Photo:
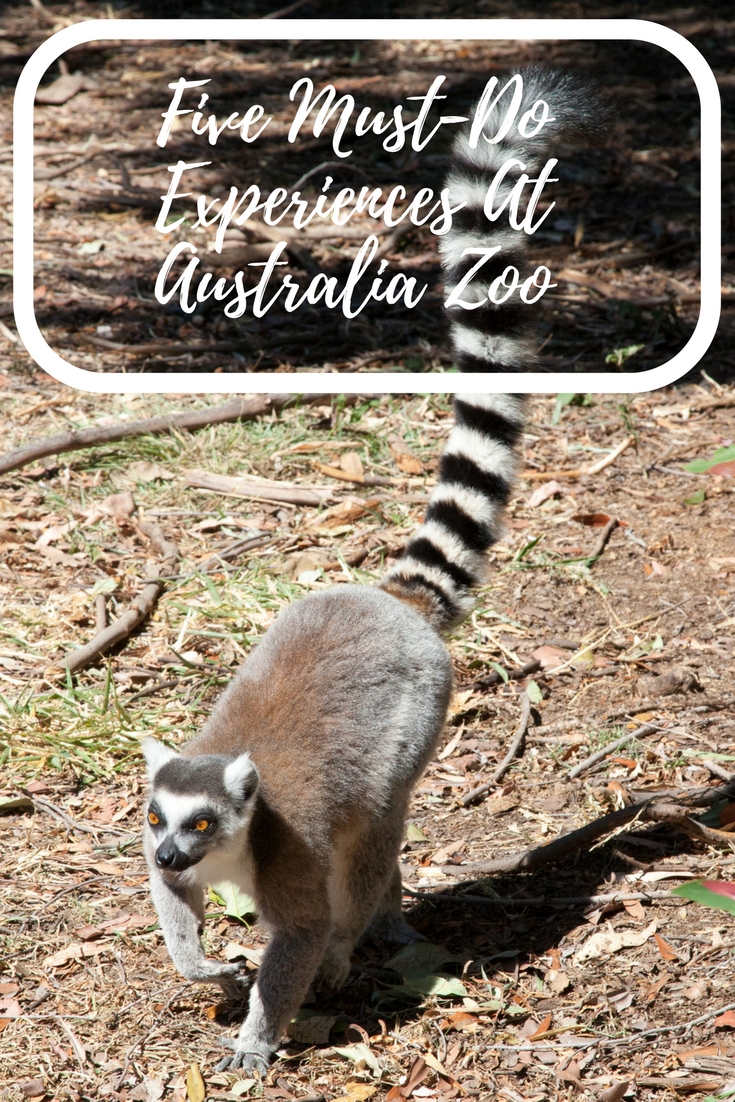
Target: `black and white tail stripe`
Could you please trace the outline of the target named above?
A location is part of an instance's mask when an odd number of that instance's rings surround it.
[[[533,179],[549,152],[549,145],[562,129],[589,127],[595,109],[587,90],[573,76],[531,68],[521,72],[523,96],[516,120],[540,98],[549,105],[550,119],[536,137],[522,138],[515,124],[497,144],[489,144],[481,134],[474,149],[469,145],[470,129],[461,130],[452,146],[452,167],[446,181],[452,205],[465,204],[452,218],[452,227],[439,243],[445,274],[445,290],[447,298],[479,260],[478,254],[464,255],[466,250],[500,246],[500,251],[484,263],[460,297],[466,302],[483,301],[483,305],[470,309],[457,305],[448,307],[457,365],[462,372],[513,371],[528,369],[535,362],[534,310],[520,300],[517,292],[499,306],[487,299],[490,284],[512,264],[522,272],[527,238],[526,232],[510,227],[507,210],[493,223],[484,214],[485,199],[497,171],[512,157],[525,165],[509,172],[498,189],[494,208],[499,209],[524,170]],[[484,130],[489,135],[495,134],[511,100],[512,88],[504,94],[487,119]],[[501,79],[495,92],[506,82]]]
[[[486,565],[484,552],[500,537],[503,512],[514,481],[516,465],[516,446],[524,430],[524,396],[498,395],[464,395],[454,403],[456,421],[440,461],[439,482],[431,497],[424,523],[407,545],[404,555],[386,574],[380,585],[396,595],[423,605],[431,621],[441,629],[449,628],[464,617],[472,606],[472,590],[484,581]]]
[[[485,303],[475,308],[450,307],[451,331],[457,365],[464,372],[523,370],[534,364],[532,320],[535,311],[515,295],[498,306],[488,300],[489,285],[511,264],[521,269],[526,233],[489,220],[484,213],[485,197],[497,171],[510,158],[517,158],[524,166],[507,175],[496,195],[497,210],[523,170],[533,179],[548,150],[548,144],[561,130],[594,128],[604,121],[604,114],[585,86],[570,75],[531,69],[523,71],[523,96],[516,119],[541,98],[548,104],[551,116],[536,138],[523,138],[513,126],[502,141],[491,145],[481,137],[473,150],[469,143],[469,128],[459,135],[452,149],[452,166],[447,182],[453,207],[461,201],[466,205],[453,216],[452,227],[440,244],[447,296],[478,261],[477,255],[464,256],[465,250],[501,245],[500,252],[486,262],[461,296],[463,301]],[[472,591],[485,580],[485,552],[500,536],[504,510],[514,482],[518,446],[524,429],[525,398],[519,395],[470,394],[455,398],[455,423],[440,462],[439,482],[430,499],[424,523],[409,542],[404,555],[386,574],[380,585],[400,598],[417,604],[437,628],[446,629],[461,620],[472,607]],[[508,103],[507,93],[484,124],[488,133],[497,133]]]

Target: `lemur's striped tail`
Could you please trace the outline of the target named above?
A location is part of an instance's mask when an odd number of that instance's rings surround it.
[[[456,421],[440,461],[438,485],[431,496],[424,523],[407,545],[404,556],[388,570],[380,586],[403,600],[416,605],[437,628],[444,630],[459,622],[472,607],[474,589],[484,581],[486,567],[485,551],[500,537],[504,509],[512,488],[516,466],[516,446],[523,432],[525,400],[523,396],[499,395],[464,395],[454,403]]]
[[[496,193],[495,211],[508,196],[521,171],[533,178],[540,168],[550,140],[569,127],[586,126],[595,118],[587,90],[570,76],[533,69],[521,73],[523,93],[515,118],[520,120],[538,99],[548,104],[548,120],[536,137],[523,138],[515,125],[501,141],[491,145],[481,134],[472,149],[469,128],[460,133],[452,149],[452,167],[447,180],[452,205],[465,204],[453,217],[452,227],[440,244],[448,296],[478,261],[478,254],[464,252],[499,245],[501,250],[485,263],[459,297],[471,306],[450,306],[451,329],[457,365],[464,372],[524,370],[534,365],[533,317],[536,312],[514,294],[498,305],[488,299],[489,285],[512,264],[520,269],[526,234],[510,227],[506,214],[502,228],[485,215],[485,198],[498,170],[512,157],[523,163],[507,174]],[[525,403],[522,396],[474,394],[455,399],[456,422],[440,462],[439,483],[430,500],[424,523],[407,545],[404,556],[389,569],[380,586],[403,600],[415,604],[435,626],[443,630],[460,621],[472,606],[472,591],[485,579],[485,552],[500,536],[503,512],[515,478],[516,448],[523,432]],[[512,87],[487,117],[484,129],[491,136],[497,134],[512,92]]]
[[[500,251],[482,263],[471,283],[458,295],[463,305],[447,305],[457,366],[464,372],[528,370],[535,363],[534,309],[520,298],[517,290],[499,305],[487,298],[491,284],[512,265],[522,272],[528,234],[510,225],[508,209],[504,205],[522,172],[535,181],[561,131],[589,130],[599,125],[603,113],[587,86],[569,74],[529,68],[513,76],[498,103],[490,111],[473,148],[471,144],[471,130],[468,126],[457,135],[452,148],[452,166],[446,181],[452,207],[465,203],[453,216],[451,229],[440,241],[447,297],[460,286],[462,280],[481,259],[477,251],[499,245]],[[534,137],[522,137],[518,123],[538,100],[546,104],[548,120]],[[497,173],[508,162],[511,166],[497,188],[492,210],[504,212],[494,222],[485,215],[485,200]],[[514,123],[501,140],[492,144],[485,139],[498,134],[513,96],[522,89]],[[507,82],[503,77],[493,90],[489,101]],[[534,121],[522,128],[534,132]],[[501,286],[494,297],[502,297],[505,289]],[[530,182],[524,193],[532,191]],[[535,223],[542,217],[537,211]]]

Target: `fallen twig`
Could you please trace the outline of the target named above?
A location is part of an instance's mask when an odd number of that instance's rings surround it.
[[[598,905],[612,903],[621,903],[637,901],[667,900],[677,903],[681,901],[668,890],[657,890],[649,892],[603,894],[561,897],[541,895],[537,897],[522,898],[518,897],[496,897],[483,895],[418,892],[403,885],[403,891],[412,897],[423,901],[468,902],[493,906],[529,906],[540,905],[557,906],[580,905]],[[464,866],[452,866],[455,873],[461,871]]]
[[[140,522],[139,529],[149,538],[154,549],[165,552],[166,556],[156,571],[152,571],[152,576],[128,609],[116,620],[97,633],[86,644],[72,652],[56,664],[71,673],[89,664],[112,647],[127,638],[148,615],[155,605],[174,566],[179,551],[174,544],[164,538],[157,526],[149,522]]]
[[[334,493],[331,487],[301,487],[286,482],[248,477],[235,477],[216,474],[199,469],[188,469],[181,472],[187,484],[195,487],[240,497],[282,502],[302,506],[317,506]]]
[[[584,642],[578,650],[567,660],[556,667],[544,671],[544,676],[548,677],[556,675],[573,666],[585,652],[597,649],[614,632],[621,632],[638,626],[653,619],[658,619],[681,607],[692,598],[687,597],[676,604],[661,610],[650,613],[631,621],[611,625],[596,638],[588,642]],[[660,703],[655,706],[660,707]]]
[[[228,546],[208,560],[199,568],[201,572],[208,572],[223,561],[228,562],[247,550],[258,548],[274,541],[278,537],[272,536],[262,535],[240,540]]]
[[[38,796],[26,793],[30,795],[34,805],[34,809],[42,811],[49,815],[60,820],[72,829],[78,830],[85,833],[90,833],[96,836],[97,828],[84,823],[78,822],[61,809],[54,804]]]
[[[243,398],[237,398],[218,406],[176,414],[167,414],[142,420],[90,427],[61,433],[34,441],[0,457],[0,474],[15,470],[45,457],[115,442],[130,437],[168,433],[181,429],[194,430],[212,425],[237,421],[249,421],[267,413],[280,410],[297,399],[296,394],[278,395],[254,395]],[[320,404],[331,402],[333,395],[313,394],[297,398],[305,404]]]
[[[105,629],[107,625],[107,616],[106,595],[100,592],[95,599],[95,627],[97,634]]]
[[[728,848],[735,849],[735,835],[730,832],[719,830],[706,826],[697,820],[691,818],[686,808],[671,804],[660,804],[652,802],[644,806],[642,818],[649,821],[666,824],[675,827],[695,840],[702,841],[721,846],[725,844]]]
[[[697,1025],[702,1024],[735,1009],[735,1001],[717,1009],[710,1010],[684,1023],[673,1024],[655,1028],[645,1029],[636,1034],[635,1040],[646,1038],[667,1033],[676,1032],[680,1030],[687,1032]],[[600,1039],[600,1044],[604,1047],[615,1047],[622,1044],[630,1045],[633,1038],[629,1037],[620,1038]]]
[[[461,870],[464,875],[474,877],[500,873],[529,872],[546,866],[584,848],[589,848],[592,843],[606,834],[619,831],[623,827],[635,821],[666,824],[680,830],[695,840],[735,849],[735,835],[708,827],[691,817],[687,808],[672,804],[659,804],[651,797],[647,802],[635,804],[609,813],[577,829],[562,835],[551,842],[481,864],[464,866],[450,865],[441,867],[444,873],[454,876]]]
[[[713,775],[718,777],[726,782],[731,782],[733,779],[733,774],[715,762],[707,759],[702,761],[702,765],[710,771]]]
[[[459,871],[468,876],[473,876],[536,870],[588,846],[602,836],[642,817],[645,805],[633,805],[607,814],[581,827],[540,846],[531,847],[523,851],[511,854],[481,864],[464,866],[444,866],[442,871],[455,876]]]
[[[541,668],[541,662],[537,659],[531,659],[522,666],[517,668],[506,671],[508,680],[520,680],[536,672]],[[505,680],[497,671],[493,670],[475,679],[463,687],[465,689],[472,689],[488,687],[499,684]]]
[[[579,468],[547,471],[525,470],[521,472],[520,477],[528,481],[541,480],[545,481],[557,478],[578,479],[585,476],[599,473],[615,462],[624,451],[634,442],[635,438],[631,435],[627,437],[606,455],[596,462],[588,466]]]
[[[613,531],[618,525],[618,518],[611,518],[607,522],[602,530],[594,547],[589,557],[590,561],[595,560],[601,556]]]
[[[373,486],[396,486],[401,484],[402,481],[394,478],[350,473],[342,469],[316,461],[315,466],[321,474],[340,480],[362,485]]]
[[[520,695],[521,707],[521,715],[510,746],[503,760],[493,774],[489,782],[484,783],[470,791],[461,801],[463,807],[467,807],[485,795],[492,788],[498,785],[500,781],[507,771],[518,753],[526,734],[530,717],[531,703],[527,693],[523,691]]]
[[[568,778],[573,779],[601,761],[611,753],[627,744],[632,739],[637,738],[655,731],[659,731],[663,729],[659,724],[645,723],[634,730],[607,744],[568,771]]]

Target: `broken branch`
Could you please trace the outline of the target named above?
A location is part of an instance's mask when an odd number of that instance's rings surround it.
[[[521,680],[530,675],[536,672],[541,668],[541,662],[537,659],[531,659],[522,666],[511,670],[507,671],[507,676],[509,680]],[[468,689],[472,689],[488,687],[496,685],[504,681],[500,674],[494,670],[475,679],[463,688]]]
[[[659,724],[645,723],[634,730],[607,744],[571,769],[568,774],[569,779],[573,779],[601,761],[611,753],[627,744],[630,740],[662,729]]]
[[[585,476],[597,474],[616,461],[623,452],[634,442],[635,438],[631,435],[627,437],[606,455],[596,462],[586,467],[564,470],[541,471],[531,470],[522,471],[520,477],[528,481],[541,480],[545,481],[556,478],[578,479]]]
[[[154,549],[166,551],[166,555],[158,569],[150,572],[154,575],[147,583],[128,609],[116,620],[97,633],[83,646],[73,651],[57,664],[71,673],[91,663],[114,646],[129,637],[135,629],[151,612],[164,588],[167,574],[171,574],[178,555],[178,550],[174,544],[166,540],[156,525],[148,522],[141,522],[139,528],[150,540]]]
[[[481,876],[498,873],[512,873],[522,871],[534,871],[589,846],[593,842],[604,835],[620,828],[642,817],[645,805],[633,805],[607,814],[575,830],[563,835],[544,845],[534,847],[481,864],[468,866],[443,866],[443,872],[456,876],[459,871],[470,876]]]
[[[510,746],[504,758],[492,776],[491,780],[477,787],[468,793],[462,800],[462,806],[466,807],[486,794],[490,789],[498,784],[509,768],[518,753],[526,734],[530,717],[531,702],[527,693],[523,691],[520,695],[521,707],[521,716]]]
[[[258,395],[235,399],[218,406],[177,414],[167,414],[135,421],[75,429],[37,440],[0,457],[0,474],[21,468],[35,461],[49,456],[111,443],[134,436],[164,434],[184,429],[189,431],[217,424],[239,421],[249,421],[272,411],[279,411],[292,402],[296,401],[298,396],[291,394],[278,395]],[[332,401],[333,395],[313,394],[299,398],[306,404],[320,404]],[[349,400],[360,400],[355,396],[349,396]]]

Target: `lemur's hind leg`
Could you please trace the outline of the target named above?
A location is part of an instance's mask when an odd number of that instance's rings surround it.
[[[395,864],[389,882],[366,930],[366,935],[377,937],[385,941],[409,944],[427,939],[406,922],[402,908],[402,880],[399,866]]]
[[[346,837],[337,851],[330,888],[330,900],[332,911],[332,931],[319,972],[320,978],[329,986],[340,987],[349,975],[351,954],[357,941],[364,932],[389,891],[395,896],[394,878],[397,871],[396,860],[403,831],[403,816],[394,813],[389,819],[375,820],[367,829]]]

